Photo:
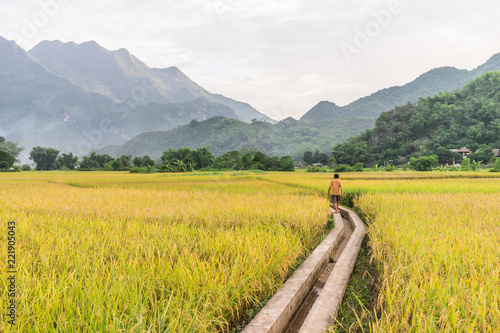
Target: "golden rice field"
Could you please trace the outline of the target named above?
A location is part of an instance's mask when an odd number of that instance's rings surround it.
[[[285,173],[234,173],[154,174],[146,175],[117,172],[25,172],[12,174],[0,174],[0,218],[4,227],[8,221],[16,221],[18,319],[14,327],[6,323],[5,311],[0,312],[0,332],[225,332],[247,311],[277,290],[301,258],[310,252],[327,231],[328,213],[327,188],[331,174]],[[345,189],[358,211],[371,221],[368,230],[375,264],[380,275],[377,315],[370,324],[372,332],[500,332],[500,177],[493,173],[396,173],[341,174]],[[6,303],[7,273],[0,270],[2,305]],[[0,242],[6,245],[7,227],[0,235]]]
[[[320,197],[306,194],[302,190],[256,180],[251,177],[227,174],[211,176],[181,177],[174,175],[135,175],[126,173],[31,172],[15,174],[2,174],[0,181],[0,217],[6,230],[1,235],[1,243],[6,245],[7,221],[16,221],[18,275],[17,280],[18,319],[14,327],[6,323],[5,310],[0,313],[0,332],[209,332],[223,331],[247,309],[278,288],[298,259],[313,248],[326,229],[328,203]],[[2,285],[2,304],[6,304],[7,274],[3,269],[0,274]]]

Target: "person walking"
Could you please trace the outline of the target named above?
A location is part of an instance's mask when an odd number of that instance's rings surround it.
[[[343,189],[341,180],[339,178],[339,174],[334,174],[334,178],[330,183],[330,185],[328,191],[328,195],[331,195],[331,199],[334,207],[335,209],[335,213],[340,213],[339,209],[339,205],[340,199],[343,195]]]

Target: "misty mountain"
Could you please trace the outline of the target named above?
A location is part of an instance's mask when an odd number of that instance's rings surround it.
[[[221,117],[216,117],[199,122],[193,120],[189,124],[167,131],[158,131],[143,133],[119,146],[111,146],[100,149],[98,153],[106,153],[116,157],[123,155],[143,156],[147,155],[158,160],[164,151],[170,148],[176,149],[184,147],[195,149],[208,146],[213,154],[217,156],[232,150],[239,150],[243,148],[255,148],[267,155],[276,156],[290,155],[297,160],[301,159],[305,151],[318,149],[323,152],[329,152],[334,145],[343,141],[352,136],[364,131],[372,126],[372,120],[368,118],[356,117],[344,118],[328,122],[312,122],[296,120],[290,117],[275,124],[258,121],[249,124],[238,120]]]
[[[104,146],[120,144],[143,132],[169,129],[188,123],[194,119],[201,121],[218,115],[249,122],[253,119],[275,122],[247,104],[208,92],[191,80],[175,67],[163,69],[151,69],[124,49],[116,51],[108,51],[94,42],[81,43],[41,42],[28,53],[12,41],[8,41],[0,37],[0,134],[12,141],[19,141],[20,145],[26,147],[24,160],[33,146],[49,146],[65,152],[73,152],[79,155],[87,154],[90,150]]]
[[[464,70],[451,67],[444,67],[433,69],[421,75],[413,81],[402,86],[396,86],[384,89],[365,97],[359,99],[345,106],[340,107],[331,102],[323,101],[314,107],[301,117],[301,120],[318,121],[341,118],[347,115],[352,116],[370,117],[375,120],[383,111],[388,111],[399,105],[405,104],[408,102],[415,102],[421,97],[432,96],[442,91],[451,92],[462,88],[477,77],[486,72],[500,70],[500,53],[493,56],[484,64],[473,70]]]
[[[29,51],[39,62],[51,71],[90,91],[102,94],[111,98],[116,101],[142,105],[152,103],[167,104],[191,102],[200,99],[227,106],[233,109],[236,116],[229,116],[249,123],[253,119],[271,122],[275,122],[265,115],[260,113],[246,103],[239,102],[223,96],[210,93],[190,79],[176,67],[171,67],[163,69],[151,68],[122,48],[116,51],[109,51],[93,41],[77,44],[72,42],[64,43],[57,41],[43,41]]]

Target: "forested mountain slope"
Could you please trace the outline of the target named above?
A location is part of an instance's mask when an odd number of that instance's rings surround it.
[[[433,97],[421,98],[415,103],[397,107],[390,111],[382,113],[376,122],[375,128],[366,131],[362,134],[336,146],[333,151],[333,155],[337,163],[344,163],[352,165],[362,161],[365,165],[382,164],[386,162],[397,163],[405,163],[412,156],[438,155],[440,162],[445,162],[450,158],[451,154],[448,149],[466,147],[473,151],[487,144],[491,148],[500,148],[500,72],[488,72],[466,85],[463,89],[451,93],[443,92]]]

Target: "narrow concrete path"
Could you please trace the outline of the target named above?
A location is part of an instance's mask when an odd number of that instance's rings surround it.
[[[298,311],[294,315],[286,327],[284,328],[283,333],[298,333],[303,325],[310,312],[322,291],[335,266],[347,244],[353,232],[353,228],[349,221],[343,218],[343,222],[345,230],[343,239],[339,246],[334,251],[330,259],[330,261],[325,268],[312,288],[309,294]]]
[[[243,333],[282,333],[303,332],[307,333],[324,332],[325,328],[332,325],[336,316],[357,258],[366,230],[365,226],[358,216],[351,210],[341,207],[341,214],[334,214],[334,228],[325,239],[296,271],[243,331]]]

